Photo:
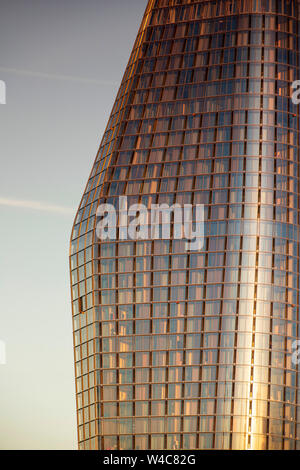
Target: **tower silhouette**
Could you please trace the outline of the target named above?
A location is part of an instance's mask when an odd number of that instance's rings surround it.
[[[298,366],[292,362],[293,342],[299,335],[299,111],[291,99],[291,84],[299,75],[299,2],[283,0],[194,1],[182,0],[149,0],[147,7],[73,226],[70,261],[71,270],[79,449],[300,449],[300,398]],[[97,207],[103,203],[117,205],[119,196],[127,196],[129,204],[205,204],[205,245],[199,252],[187,252],[183,240],[99,240],[96,233]]]

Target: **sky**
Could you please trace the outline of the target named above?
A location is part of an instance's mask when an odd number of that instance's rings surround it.
[[[6,104],[0,104],[0,154],[1,162],[0,185],[0,299],[0,346],[5,344],[6,364],[0,364],[0,449],[77,449],[75,391],[68,257],[70,235],[74,216],[91,169],[146,6],[146,0],[0,0],[0,81],[6,84]]]

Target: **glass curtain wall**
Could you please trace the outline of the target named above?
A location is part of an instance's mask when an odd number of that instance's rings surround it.
[[[299,77],[299,2],[283,0],[221,1],[149,0],[145,14],[73,226],[70,261],[72,293],[79,449],[300,449],[300,397],[298,368],[292,361],[292,344],[299,335],[299,109],[291,100],[291,83]],[[200,252],[187,252],[182,240],[113,240],[102,242],[96,236],[96,209],[101,202],[117,205],[118,197],[128,196],[128,204],[205,204],[205,244]]]

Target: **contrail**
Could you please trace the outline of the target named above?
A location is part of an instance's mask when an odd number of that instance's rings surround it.
[[[37,201],[19,200],[12,199],[6,198],[0,198],[0,206],[6,206],[18,208],[23,209],[38,210],[36,211],[50,212],[67,215],[75,214],[75,209],[70,207],[58,206],[49,204],[42,202]]]
[[[51,79],[68,81],[72,81],[82,83],[99,85],[108,86],[117,86],[119,83],[107,80],[99,80],[82,77],[74,76],[71,75],[53,74],[46,73],[34,71],[3,67],[0,66],[0,71],[10,73],[26,76],[37,77],[47,79]]]

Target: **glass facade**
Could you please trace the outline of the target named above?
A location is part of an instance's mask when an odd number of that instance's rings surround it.
[[[150,0],[148,5],[103,138],[76,217],[72,233],[70,264],[71,271],[79,449],[300,449],[300,388],[298,366],[292,363],[292,343],[299,335],[299,109],[291,100],[291,83],[299,78],[300,22],[300,3],[287,0],[242,0],[234,1]],[[182,240],[99,241],[96,236],[96,209],[100,203],[114,204],[120,195],[127,195],[129,204],[204,204],[206,237],[203,250],[188,253]]]

